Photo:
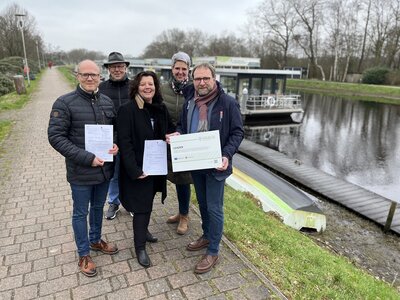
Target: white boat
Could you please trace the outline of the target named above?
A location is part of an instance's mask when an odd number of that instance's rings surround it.
[[[300,95],[292,94],[285,94],[286,88],[286,78],[289,76],[301,76],[301,71],[266,69],[240,69],[216,68],[217,80],[221,82],[225,92],[237,99],[239,101],[242,115],[244,119],[259,118],[283,118],[289,116],[294,113],[303,113]]]
[[[287,77],[294,77],[301,78],[301,70],[259,69],[260,63],[260,58],[246,58],[217,56],[215,57],[201,57],[193,58],[194,63],[208,62],[212,64],[216,67],[216,76],[226,93],[232,96],[239,101],[242,115],[244,120],[260,119],[266,121],[273,119],[278,119],[287,120],[294,113],[303,113],[300,95],[286,94],[286,81]],[[128,71],[128,76],[132,77],[141,71],[146,70],[150,70],[155,72],[159,75],[161,82],[168,81],[171,77],[171,59],[160,59],[154,58],[152,59],[127,59],[131,62]],[[107,69],[103,71],[107,74]]]

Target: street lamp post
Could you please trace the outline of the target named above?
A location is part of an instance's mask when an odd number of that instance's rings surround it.
[[[23,45],[24,57],[24,63],[25,69],[27,73],[28,86],[30,86],[30,72],[28,64],[28,60],[27,60],[25,44],[23,28],[24,24],[23,23],[23,17],[27,16],[24,14],[15,14],[15,15],[18,19],[18,25],[21,31]]]
[[[38,62],[39,72],[41,69],[41,64],[39,52],[38,41],[36,41],[37,54],[38,58]]]

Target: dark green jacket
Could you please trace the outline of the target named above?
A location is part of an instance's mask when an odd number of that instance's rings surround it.
[[[175,94],[174,90],[172,89],[171,82],[167,82],[161,86],[161,90],[164,101],[164,103],[166,106],[173,122],[176,126],[180,116],[181,115],[182,107],[185,101],[184,95]],[[167,179],[171,182],[175,184],[191,184],[192,180],[190,172],[180,172],[172,173],[172,165],[171,160],[170,153],[168,153],[168,174]]]

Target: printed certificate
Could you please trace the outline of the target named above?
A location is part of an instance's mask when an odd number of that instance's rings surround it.
[[[218,129],[213,131],[203,132],[188,134],[173,136],[171,136],[170,140],[172,164],[173,172],[187,171],[194,170],[215,168],[222,166],[222,159],[220,141],[219,133]]]
[[[113,162],[113,154],[108,153],[113,147],[113,125],[91,125],[85,124],[85,150],[94,154],[98,157],[102,159],[107,162]]]
[[[167,175],[167,145],[165,141],[159,140],[145,140],[144,154],[143,159],[143,172],[147,175]]]

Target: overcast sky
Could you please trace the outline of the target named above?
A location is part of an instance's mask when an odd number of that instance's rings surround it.
[[[65,51],[77,48],[100,51],[106,54],[112,51],[120,51],[125,55],[130,54],[134,56],[141,55],[146,47],[164,30],[175,28],[183,30],[199,29],[210,34],[215,34],[219,35],[224,32],[232,32],[238,36],[242,36],[240,29],[246,24],[249,9],[253,9],[263,0],[207,0],[199,1],[149,0],[145,1],[125,0],[114,1],[110,0],[88,0],[84,1],[74,0],[57,1],[53,0],[0,0],[0,13],[11,4],[15,3],[27,10],[35,19],[37,23],[37,29],[41,33],[46,45],[51,45]]]

